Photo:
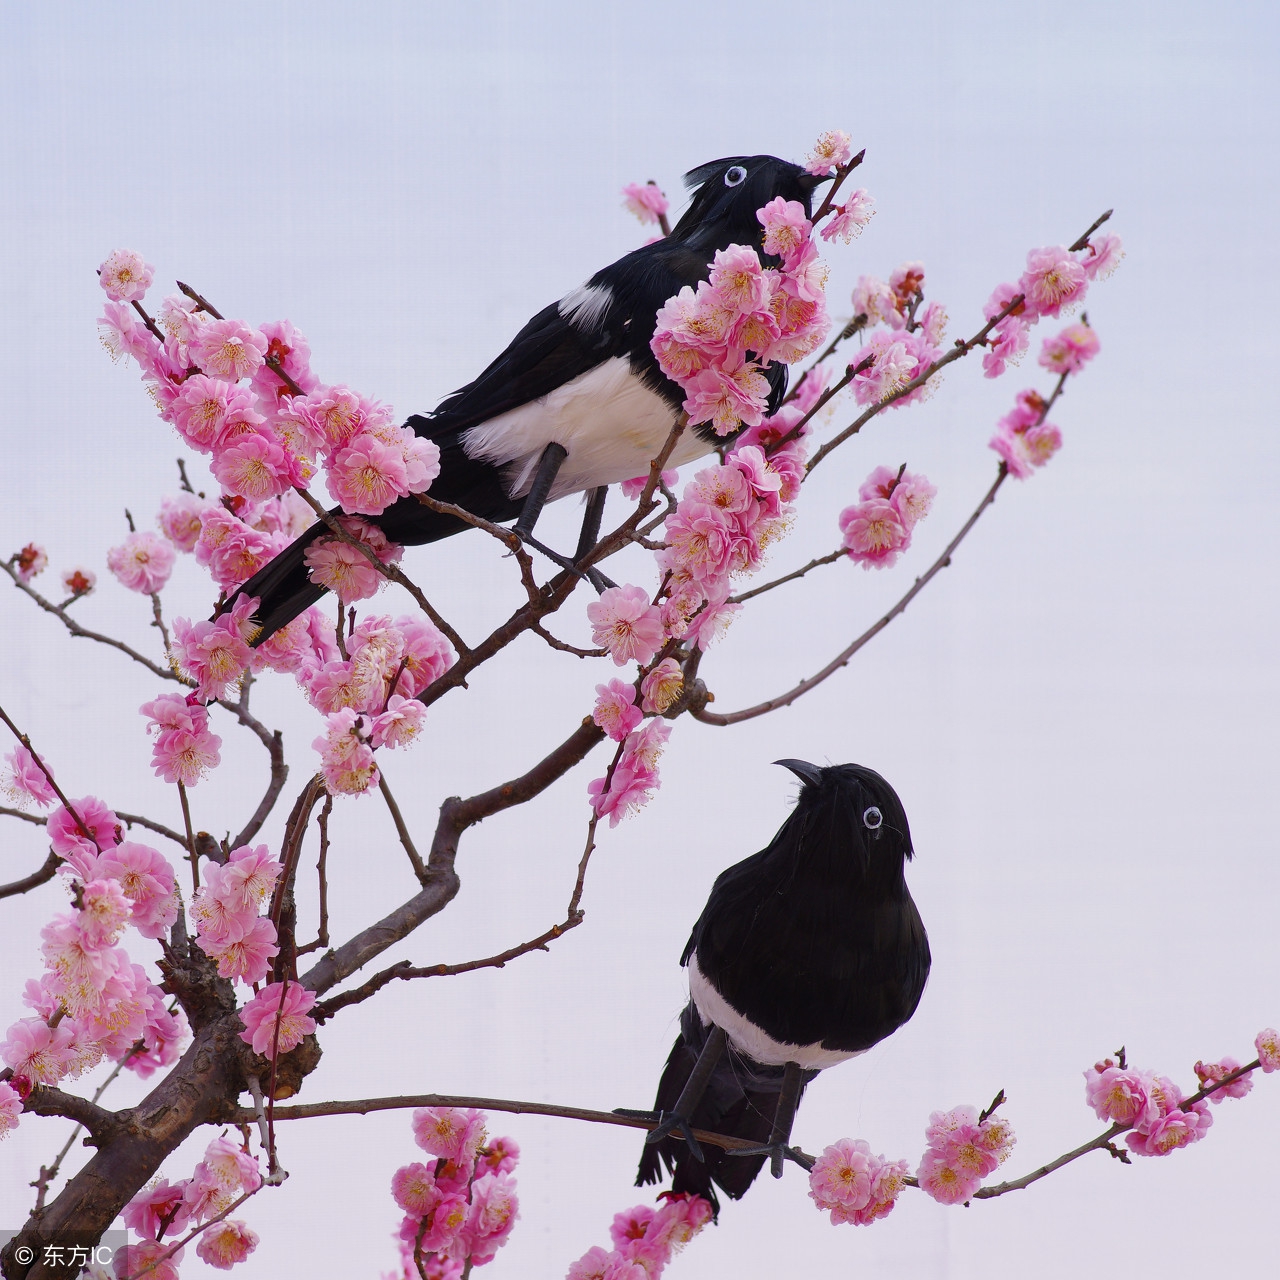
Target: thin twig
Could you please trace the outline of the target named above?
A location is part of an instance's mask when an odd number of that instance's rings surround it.
[[[194,687],[194,682],[180,677],[176,672],[159,666],[124,642],[83,627],[68,614],[63,606],[56,605],[20,579],[12,565],[5,561],[0,561],[0,565],[11,578],[16,586],[24,592],[44,610],[58,618],[72,635],[78,638],[85,638],[119,650],[160,678]]]
[[[581,658],[603,657],[608,651],[602,648],[582,648],[558,639],[539,623],[534,623],[530,629],[547,643],[550,647],[559,651],[570,653]]]
[[[380,770],[379,777],[379,787],[390,813],[401,843],[409,859],[415,875],[421,884],[425,884],[427,879],[427,870],[417,850],[399,807],[392,794],[384,775]]]
[[[762,594],[788,582],[801,578],[814,569],[834,562],[846,555],[845,548],[839,548],[827,555],[813,559],[803,567],[790,573],[757,587],[729,598],[727,603],[740,603]]]
[[[996,479],[969,518],[934,563],[887,613],[859,636],[818,673],[802,681],[787,693],[739,711],[726,714],[715,713],[695,706],[690,708],[690,714],[704,723],[725,726],[751,719],[792,703],[847,664],[854,655],[907,608],[910,603],[941,570],[949,565],[952,555],[984,511],[994,500],[1008,473],[1005,464],[1001,461]]]
[[[115,815],[128,827],[135,825],[141,826],[165,837],[182,846],[185,850],[189,848],[186,838],[181,834],[165,825],[143,816],[117,810]]]
[[[326,795],[324,804],[318,817],[317,822],[320,838],[320,845],[317,865],[319,908],[318,934],[315,941],[298,949],[296,954],[299,956],[328,946],[327,859],[329,845],[328,824],[329,817],[332,811],[333,799],[332,795]]]
[[[186,835],[186,846],[188,850],[193,880],[192,890],[193,895],[200,889],[199,876],[198,853],[192,823],[189,804],[184,783],[180,779],[177,784],[184,822],[184,827]]]

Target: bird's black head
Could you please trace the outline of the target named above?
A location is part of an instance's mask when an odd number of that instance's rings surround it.
[[[758,210],[777,196],[803,204],[807,216],[811,213],[811,198],[816,185],[828,179],[811,175],[799,165],[768,155],[722,158],[697,167],[685,175],[685,185],[693,192],[690,204],[669,237],[683,242],[693,249],[706,251],[722,248],[731,243],[761,247],[763,230],[756,216]]]
[[[891,880],[900,876],[904,860],[914,856],[907,817],[897,793],[881,775],[856,763],[821,767],[800,760],[787,759],[774,762],[791,770],[803,782],[796,807],[786,826],[796,825],[796,845],[806,850],[818,850],[870,878]]]

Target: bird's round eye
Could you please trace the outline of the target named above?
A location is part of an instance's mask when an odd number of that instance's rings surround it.
[[[729,187],[735,187],[743,182],[747,175],[746,168],[736,165],[729,168],[726,172],[724,178],[725,185]]]
[[[879,829],[883,822],[882,814],[879,808],[875,806],[870,806],[864,812],[862,816],[862,820],[866,828],[873,831]]]

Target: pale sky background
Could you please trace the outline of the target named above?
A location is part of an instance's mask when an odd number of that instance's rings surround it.
[[[587,886],[585,926],[503,971],[399,985],[330,1025],[305,1101],[435,1090],[610,1107],[649,1105],[685,994],[678,954],[716,873],[765,844],[795,795],[777,757],[870,764],[901,792],[919,853],[908,877],[933,941],[934,972],[915,1020],[875,1051],[820,1076],[801,1106],[794,1138],[810,1152],[846,1135],[917,1162],[929,1111],[1007,1094],[1020,1145],[1003,1172],[1016,1177],[1101,1131],[1083,1101],[1082,1070],[1115,1048],[1191,1087],[1196,1058],[1249,1057],[1257,1030],[1280,1022],[1276,956],[1276,415],[1277,11],[1269,4],[916,5],[643,4],[285,5],[6,5],[0,66],[5,468],[0,553],[38,539],[56,571],[83,562],[103,579],[80,617],[155,650],[145,604],[105,574],[105,549],[124,536],[124,506],[146,525],[175,484],[176,437],[151,412],[134,370],[111,365],[96,341],[97,265],[113,247],[137,248],[156,266],[155,303],[181,278],[252,323],[287,316],[310,338],[316,372],[414,413],[476,374],[532,313],[644,238],[619,201],[623,182],[655,178],[675,197],[683,170],[723,154],[770,152],[799,159],[826,127],[850,131],[879,212],[860,241],[831,251],[830,309],[846,315],[853,280],[919,257],[957,335],[972,333],[991,287],[1018,274],[1029,247],[1069,242],[1107,207],[1129,256],[1087,301],[1103,352],[1054,411],[1066,445],[1032,481],[1009,484],[950,567],[851,667],[794,708],[732,730],[677,723],[654,804],[602,839]],[[1195,1148],[1127,1168],[1096,1154],[1019,1195],[949,1210],[909,1191],[885,1223],[835,1229],[812,1207],[800,1171],[762,1180],[670,1266],[676,1278],[894,1274],[916,1280],[1205,1275],[1273,1260],[1280,1079],[1262,1077]],[[925,406],[888,413],[815,474],[794,533],[772,556],[782,572],[836,545],[835,516],[874,465],[907,462],[939,485],[938,504],[897,571],[876,575],[844,563],[761,602],[710,654],[702,670],[723,711],[769,696],[816,669],[897,597],[949,539],[995,473],[987,438],[1019,388],[1050,385],[1032,361],[995,383],[964,361]],[[160,691],[141,669],[66,636],[15,593],[6,597],[0,695],[70,790],[179,823],[176,797],[151,776],[139,705]],[[287,1183],[244,1208],[263,1243],[239,1275],[375,1276],[394,1262],[391,1172],[417,1155],[404,1113],[282,1126]],[[440,800],[513,777],[568,734],[611,671],[527,642],[431,710],[430,739],[387,765],[389,778],[425,845]],[[602,747],[551,794],[465,835],[456,903],[378,963],[460,961],[513,945],[560,920],[586,829],[585,783],[604,768]],[[639,1135],[617,1128],[493,1115],[521,1144],[522,1221],[489,1275],[557,1278],[631,1204]],[[332,860],[333,936],[338,942],[413,891],[408,868],[377,800],[340,804]],[[479,634],[514,604],[514,571],[478,533],[409,553],[404,564],[467,636]],[[38,971],[37,929],[64,902],[52,886],[0,906],[1,1026],[22,1015],[20,984]],[[193,794],[198,826],[237,830],[262,784],[260,747],[224,722],[224,767]],[[0,1149],[0,1227],[21,1225],[36,1167],[62,1144],[65,1124],[31,1118]],[[283,677],[259,691],[259,715],[286,730],[295,785],[307,776],[318,719]],[[45,855],[38,832],[5,821],[0,882],[28,873]],[[188,561],[165,593],[169,614],[205,615],[213,592]],[[578,508],[565,502],[546,518],[552,540],[571,544]],[[202,1132],[163,1171],[185,1178],[213,1133]],[[582,595],[554,623],[560,635],[586,636]],[[652,570],[640,556],[613,575],[648,584]],[[142,1095],[132,1079],[103,1100],[119,1106]]]

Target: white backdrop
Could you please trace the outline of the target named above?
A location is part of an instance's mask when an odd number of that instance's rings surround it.
[[[1006,487],[948,571],[846,671],[794,708],[732,730],[677,724],[655,803],[602,840],[587,887],[585,926],[504,971],[398,985],[329,1028],[305,1100],[438,1090],[609,1107],[649,1105],[684,996],[677,956],[715,874],[768,840],[795,792],[778,756],[875,766],[903,795],[919,854],[909,879],[934,943],[934,973],[915,1020],[865,1057],[825,1074],[808,1090],[794,1136],[809,1151],[848,1134],[915,1161],[928,1111],[1009,1092],[1017,1176],[1100,1131],[1083,1102],[1081,1070],[1117,1046],[1188,1085],[1196,1057],[1250,1056],[1253,1034],[1280,1018],[1275,959],[1275,465],[1277,21],[1269,4],[1199,4],[957,5],[570,4],[545,5],[261,5],[2,6],[4,484],[0,552],[42,541],[56,570],[83,561],[103,579],[81,616],[154,649],[144,602],[109,580],[103,554],[124,535],[123,506],[146,525],[175,482],[176,437],[153,416],[136,377],[96,346],[97,265],[114,246],[137,248],[157,267],[156,301],[177,276],[251,322],[288,316],[309,336],[317,373],[416,412],[477,373],[530,314],[642,239],[617,189],[652,176],[674,195],[683,169],[727,153],[802,155],[822,128],[850,130],[880,211],[860,241],[832,252],[831,309],[839,313],[856,276],[920,257],[958,335],[972,332],[991,286],[1016,276],[1028,247],[1070,241],[1109,205],[1129,256],[1087,302],[1103,353],[1054,411],[1067,442],[1045,472]],[[833,1228],[812,1207],[800,1172],[762,1181],[672,1265],[671,1276],[839,1275],[881,1267],[907,1277],[1076,1277],[1088,1271],[1193,1277],[1274,1257],[1274,1146],[1280,1138],[1280,1081],[1264,1077],[1195,1148],[1127,1168],[1096,1154],[1019,1195],[948,1210],[913,1192],[873,1228]],[[888,413],[816,474],[795,532],[772,559],[783,570],[835,545],[835,515],[873,465],[906,461],[939,484],[938,504],[897,573],[869,575],[848,564],[762,601],[709,656],[702,671],[724,711],[767,696],[813,670],[880,613],[944,545],[995,473],[985,440],[1022,385],[1049,385],[1032,363],[994,383],[970,360],[922,407]],[[14,594],[5,597],[0,699],[55,765],[68,790],[177,822],[176,800],[150,774],[139,705],[158,691],[143,671],[76,641]],[[287,1186],[255,1197],[243,1214],[264,1240],[241,1274],[374,1276],[393,1263],[391,1171],[415,1156],[406,1113],[283,1126]],[[476,792],[517,773],[570,732],[608,672],[524,643],[431,711],[431,739],[389,765],[389,780],[424,835],[443,796]],[[534,935],[561,917],[585,831],[585,783],[603,769],[601,749],[552,794],[466,834],[456,904],[383,960],[467,960]],[[522,1146],[522,1219],[493,1276],[558,1277],[633,1202],[634,1132],[494,1115]],[[408,868],[374,799],[340,804],[331,866],[335,940],[410,893]],[[468,636],[511,607],[515,572],[479,534],[408,554],[405,565]],[[1,907],[0,1026],[22,1015],[20,983],[38,970],[37,928],[62,902],[52,886]],[[263,763],[259,746],[222,726],[227,765],[193,794],[198,826],[237,829]],[[66,1125],[30,1118],[0,1149],[0,1227],[22,1223],[36,1166],[60,1146]],[[285,728],[298,780],[319,722],[282,678],[261,690],[260,715]],[[39,834],[8,820],[0,850],[0,883],[40,865]],[[205,614],[211,591],[188,562],[167,591],[169,613]],[[546,518],[553,540],[571,542],[578,509],[565,502]],[[165,1166],[171,1179],[190,1173],[207,1132]],[[582,598],[555,625],[583,636]]]

